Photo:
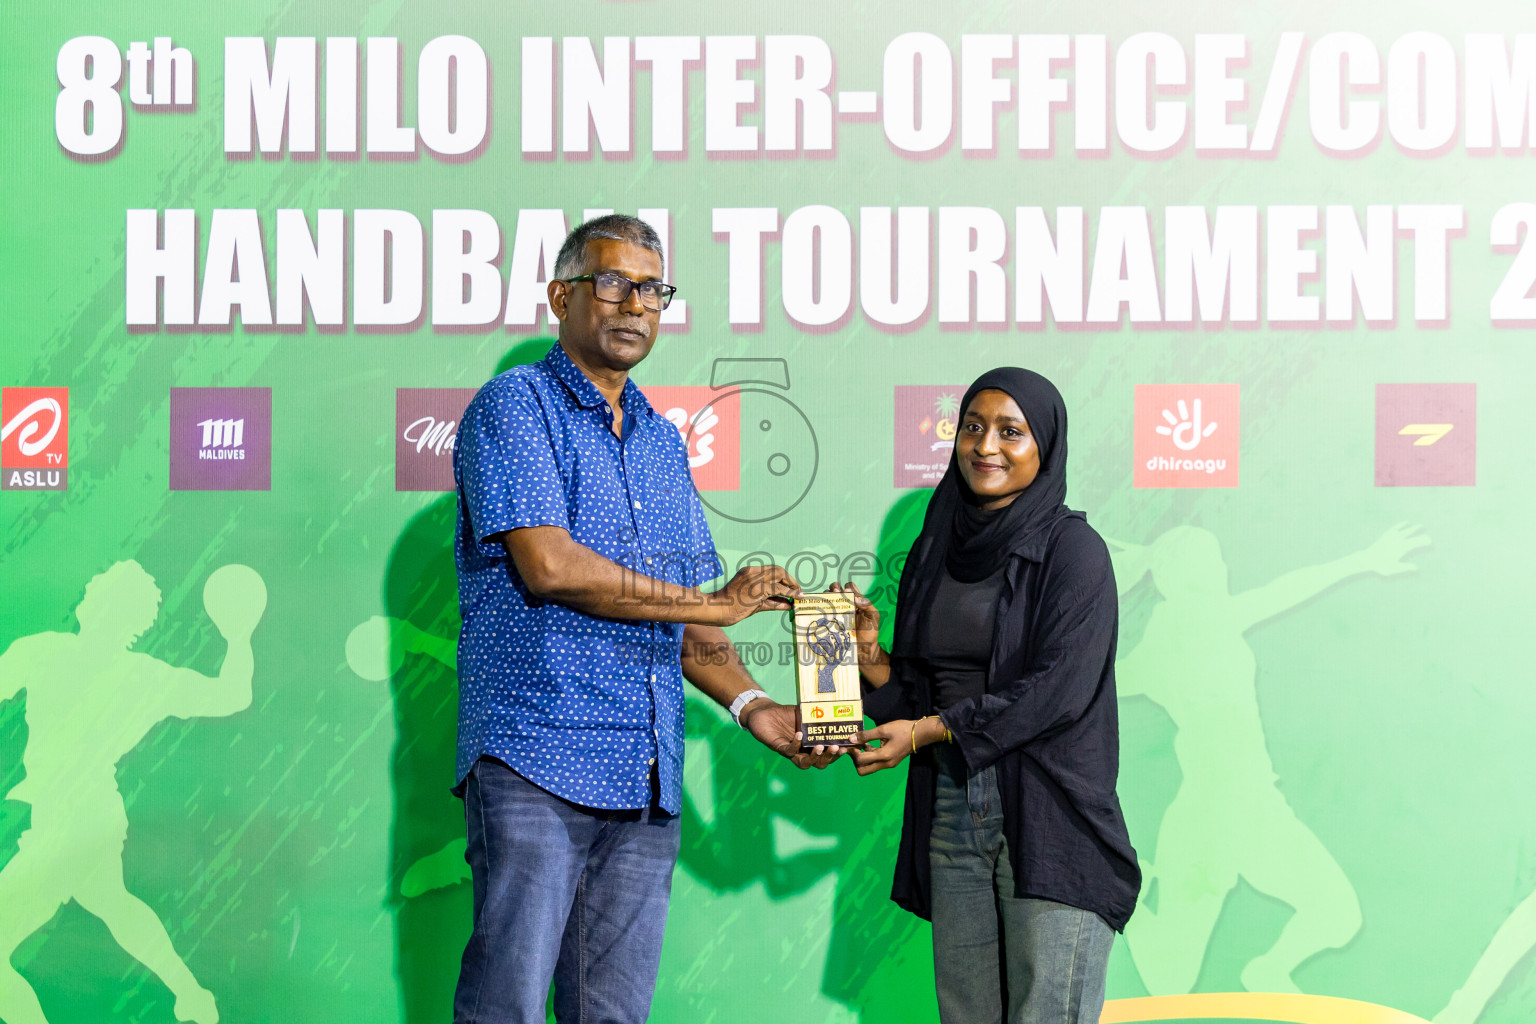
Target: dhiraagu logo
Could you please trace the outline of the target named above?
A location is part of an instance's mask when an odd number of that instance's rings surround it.
[[[1239,429],[1239,384],[1164,385],[1138,385],[1135,390],[1134,481],[1135,488],[1189,488],[1234,487],[1238,485]]]

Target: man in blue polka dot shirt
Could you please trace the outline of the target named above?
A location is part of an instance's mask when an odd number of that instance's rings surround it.
[[[627,373],[648,354],[673,289],[663,282],[664,256],[655,230],[633,216],[609,215],[581,224],[563,243],[548,290],[550,308],[560,322],[559,343],[540,364],[516,367],[484,385],[463,415],[454,458],[459,503],[455,549],[463,624],[459,644],[460,701],[457,774],[465,802],[475,918],[455,997],[456,1024],[542,1024],[551,981],[559,1021],[642,1022],[649,1016],[672,876],[679,845],[685,678],[722,705],[763,744],[803,766],[823,767],[841,753],[836,748],[800,754],[794,711],[758,691],[721,628],[762,610],[784,609],[800,588],[779,566],[748,566],[713,594],[698,589],[719,574],[713,541],[689,472],[686,446],[675,426],[652,408]]]

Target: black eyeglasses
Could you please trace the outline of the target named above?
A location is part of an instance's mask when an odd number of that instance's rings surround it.
[[[632,291],[638,290],[642,306],[653,311],[661,311],[667,309],[677,287],[655,281],[637,282],[615,273],[593,273],[567,279],[568,284],[590,279],[593,283],[595,297],[604,302],[621,303],[627,300]]]

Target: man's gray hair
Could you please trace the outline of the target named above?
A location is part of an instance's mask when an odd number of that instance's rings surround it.
[[[607,239],[634,243],[655,253],[665,266],[665,257],[660,239],[656,231],[648,224],[634,216],[614,213],[598,217],[581,224],[568,235],[561,247],[555,263],[554,274],[556,279],[565,280],[586,274],[591,270],[588,248],[590,242],[600,239]]]

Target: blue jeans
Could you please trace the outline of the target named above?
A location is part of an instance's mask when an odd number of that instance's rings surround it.
[[[930,837],[933,937],[940,1024],[1098,1024],[1114,932],[1097,914],[1045,899],[1016,898],[995,771],[991,766],[971,777],[957,748],[939,746],[935,816]]]
[[[574,805],[541,789],[496,760],[481,759],[468,777],[464,796],[473,891],[473,930],[465,950],[454,1003],[454,1024],[544,1024],[550,983],[553,979],[555,1017],[563,1024],[641,1024],[648,1016],[656,980],[672,876],[680,841],[679,819],[654,808],[638,811],[603,811]]]

